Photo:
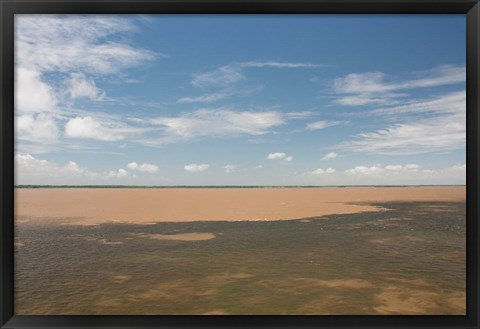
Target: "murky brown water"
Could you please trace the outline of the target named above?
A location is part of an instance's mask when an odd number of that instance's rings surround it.
[[[15,287],[15,314],[303,314],[465,314],[466,271],[465,248],[465,202],[390,202],[374,204],[391,210],[386,211],[326,216],[318,218],[263,222],[166,222],[149,225],[119,224],[105,224],[97,226],[59,225],[57,220],[18,217],[16,222]]]

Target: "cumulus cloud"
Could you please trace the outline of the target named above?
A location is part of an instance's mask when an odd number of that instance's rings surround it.
[[[234,165],[228,164],[224,166],[223,165],[223,169],[224,169],[226,173],[232,173],[236,171],[236,166]]]
[[[67,92],[72,99],[82,98],[86,98],[92,100],[100,100],[104,98],[105,92],[97,87],[94,80],[90,78],[87,78],[84,74],[78,73],[72,73],[67,81]]]
[[[15,160],[15,171],[16,175],[15,180],[15,184],[65,184],[66,182],[71,183],[84,183],[84,179],[97,179],[102,178],[100,174],[91,171],[84,167],[79,166],[76,162],[72,161],[67,162],[65,165],[60,165],[50,161],[36,158],[30,154],[16,154],[14,158]]]
[[[450,167],[455,171],[466,172],[466,164],[457,164]]]
[[[132,162],[127,164],[127,168],[131,170],[133,170],[150,173],[154,173],[158,171],[158,166],[151,164],[146,163],[140,164],[135,163],[137,162]]]
[[[312,171],[312,174],[317,175],[328,174],[332,174],[336,172],[337,171],[333,168],[329,168],[325,169],[325,170],[321,168],[317,168],[316,170]]]
[[[25,115],[15,116],[15,137],[22,140],[33,142],[43,142],[41,143],[49,142],[56,140],[59,135],[59,130],[56,122],[54,118],[51,114],[23,114]]]
[[[64,165],[58,164],[52,161],[37,158],[28,153],[26,154],[15,154],[16,184],[82,184],[89,183],[98,184],[100,180],[112,178],[120,178],[129,176],[128,172],[121,168],[115,171],[103,172],[105,173],[92,171],[85,167],[80,166],[76,161],[69,161]]]
[[[15,162],[15,185],[65,185],[89,185],[102,184],[111,182],[115,182],[122,179],[134,177],[124,169],[113,170],[104,172],[93,171],[86,167],[80,165],[74,161],[68,161],[64,164],[60,164],[56,162],[37,158],[27,153],[17,153],[14,158]]]
[[[327,154],[321,159],[322,161],[326,161],[334,159],[338,157],[338,154],[335,152],[331,152]]]
[[[277,152],[273,153],[270,153],[267,155],[267,159],[270,160],[277,160],[284,159],[286,156],[286,154],[282,152]]]
[[[353,168],[345,170],[345,173],[350,184],[358,183],[372,185],[398,184],[402,185],[441,184],[465,184],[466,180],[466,165],[459,164],[444,168],[426,168],[416,164],[411,164],[401,165],[397,164],[389,165],[382,165],[378,164],[370,166],[356,166]]]
[[[357,166],[351,169],[346,170],[345,173],[355,175],[396,175],[399,173],[410,173],[417,172],[422,168],[416,164],[407,164],[405,165],[388,165],[384,166],[380,165],[366,166]]]
[[[272,152],[274,153],[269,153],[266,158],[266,159],[271,160],[282,160],[288,162],[289,162],[293,161],[294,157],[293,156],[289,156],[285,153],[283,152]]]
[[[194,173],[198,172],[202,172],[206,170],[210,167],[208,164],[201,164],[191,163],[193,164],[188,164],[184,166],[184,170],[190,172],[194,172]]]
[[[120,178],[125,177],[129,175],[127,171],[121,168],[116,171],[110,171],[108,174],[109,177],[116,178]]]
[[[462,185],[466,183],[466,166],[463,164],[457,164],[442,168],[434,168],[421,166],[417,164],[390,164],[386,165],[378,164],[372,165],[358,165],[342,171],[338,171],[332,168],[325,169],[319,168],[311,172],[295,174],[294,179],[297,184],[314,185],[416,185],[442,185],[449,184]]]
[[[50,112],[55,112],[57,109],[57,97],[53,88],[43,80],[40,72],[34,69],[29,69],[22,67],[16,67],[15,72],[15,96],[14,94],[15,110],[15,114],[26,114]]]
[[[145,49],[133,47],[127,35],[136,31],[135,18],[112,15],[31,15],[16,15],[15,20],[15,93],[16,132],[21,141],[28,141],[28,144],[20,143],[20,148],[43,149],[46,139],[52,144],[57,138],[57,146],[60,145],[58,127],[59,122],[71,119],[66,133],[71,137],[79,135],[86,138],[94,138],[102,140],[116,140],[120,134],[118,130],[113,133],[108,132],[112,127],[105,127],[92,119],[78,118],[71,118],[75,111],[71,107],[71,101],[80,98],[97,101],[105,98],[105,92],[98,88],[94,80],[100,76],[122,73],[124,69],[139,65],[162,56]],[[100,128],[99,134],[91,131],[96,128]],[[116,38],[121,32],[122,38]]]
[[[364,166],[357,166],[353,168],[346,170],[345,173],[355,175],[373,175],[377,174],[382,173],[384,172],[384,168],[380,166],[369,166],[371,167]]]

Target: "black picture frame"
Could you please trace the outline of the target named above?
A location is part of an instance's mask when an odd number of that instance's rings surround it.
[[[249,0],[245,1],[225,0],[120,0],[116,1],[108,0],[59,1],[0,0],[1,34],[1,82],[0,95],[1,101],[0,120],[1,124],[0,155],[0,207],[1,211],[0,262],[0,328],[188,328],[263,328],[267,327],[290,328],[306,327],[325,328],[426,328],[479,328],[479,238],[480,234],[478,219],[480,145],[479,140],[480,53],[480,5],[478,0],[346,0]],[[467,315],[463,316],[176,316],[14,316],[14,117],[14,14],[53,14],[236,14],[428,14],[466,14],[467,68],[466,85],[467,105]]]

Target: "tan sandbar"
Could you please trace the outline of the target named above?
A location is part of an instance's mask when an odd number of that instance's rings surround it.
[[[15,188],[15,213],[17,217],[48,218],[57,220],[61,223],[72,224],[94,225],[107,222],[123,222],[143,224],[158,222],[265,220],[297,219],[328,215],[384,210],[365,203],[374,202],[409,201],[465,201],[467,189],[463,186],[443,187],[358,187],[336,188],[124,188]]]
[[[215,238],[215,235],[211,233],[198,233],[193,233],[174,234],[170,235],[158,234],[134,233],[135,236],[140,237],[147,238],[155,240],[161,240],[184,241],[200,241],[209,240]]]

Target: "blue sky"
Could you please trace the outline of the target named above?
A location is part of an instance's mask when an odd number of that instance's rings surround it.
[[[361,15],[293,15],[289,16],[243,15],[83,16],[17,15],[15,23],[16,184],[242,185],[465,184],[465,17],[461,15]]]

